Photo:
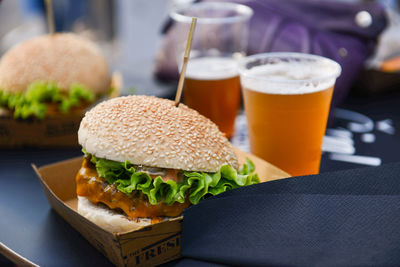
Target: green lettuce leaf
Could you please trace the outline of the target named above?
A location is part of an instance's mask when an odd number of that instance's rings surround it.
[[[0,90],[0,107],[6,107],[13,111],[14,118],[18,118],[25,119],[29,117],[35,117],[41,119],[45,117],[48,103],[57,103],[61,112],[66,113],[71,109],[69,108],[80,106],[84,102],[93,102],[95,98],[95,94],[82,85],[76,84],[72,85],[67,94],[62,93],[55,83],[35,82],[28,86],[27,92],[21,93],[12,93]]]
[[[159,176],[154,179],[151,178],[149,174],[145,172],[135,171],[134,165],[129,162],[118,162],[96,157],[83,150],[87,158],[94,164],[99,175],[105,179],[109,184],[115,183],[118,190],[128,195],[139,191],[148,197],[149,202],[154,205],[161,202],[170,205],[176,202],[184,203],[186,196],[192,204],[196,204],[201,200],[209,196],[219,194],[228,190],[244,186],[260,183],[258,176],[255,172],[255,167],[253,163],[250,159],[246,159],[246,163],[237,171],[229,165],[224,165],[220,167],[219,171],[215,173],[197,172],[183,171],[183,182],[177,182],[170,180],[165,181]]]

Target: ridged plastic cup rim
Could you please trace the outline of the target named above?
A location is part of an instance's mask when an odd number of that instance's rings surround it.
[[[203,2],[192,4],[179,6],[173,9],[170,13],[171,18],[178,22],[187,23],[192,23],[192,16],[183,15],[184,10],[208,10],[230,10],[236,12],[236,14],[231,16],[214,18],[215,17],[197,17],[197,24],[231,24],[239,22],[248,20],[253,15],[253,11],[250,7],[240,4],[233,3],[213,2]]]

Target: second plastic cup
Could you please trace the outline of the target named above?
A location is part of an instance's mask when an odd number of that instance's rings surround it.
[[[178,64],[182,63],[187,37],[192,17],[197,17],[197,25],[193,36],[191,56],[188,64],[183,95],[185,104],[209,118],[218,125],[219,129],[226,134],[229,139],[232,135],[234,130],[234,123],[240,104],[240,88],[239,75],[237,69],[237,59],[245,56],[247,47],[249,19],[253,13],[249,7],[232,3],[204,2],[176,8],[170,14],[175,23],[175,37],[177,60]]]

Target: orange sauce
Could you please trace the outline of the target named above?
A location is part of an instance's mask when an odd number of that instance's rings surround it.
[[[185,208],[187,208],[190,204],[188,201],[184,203],[179,203],[177,202],[172,205],[161,203],[154,205],[149,203],[146,196],[140,193],[132,193],[132,197],[119,191],[114,184],[110,185],[102,178],[98,174],[93,164],[88,161],[89,160],[84,159],[82,166],[76,177],[77,189],[77,195],[85,197],[94,203],[102,203],[113,209],[120,209],[128,216],[133,219],[136,218],[152,218],[152,222],[155,223],[163,220],[159,217],[175,217],[181,214]]]

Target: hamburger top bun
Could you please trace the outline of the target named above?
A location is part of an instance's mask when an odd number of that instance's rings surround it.
[[[6,91],[17,93],[18,92],[24,92],[31,83],[36,81],[55,82],[63,92],[68,91],[71,85],[77,83],[85,86],[96,94],[106,93],[109,89],[110,85],[110,78],[107,63],[99,48],[93,43],[77,35],[69,33],[59,33],[61,34],[45,35],[34,38],[16,45],[5,54],[0,61],[0,89]]]
[[[133,164],[139,164],[156,167],[178,169],[192,171],[217,172],[220,166],[227,164],[236,169],[238,168],[238,161],[232,146],[224,135],[213,122],[183,104],[175,107],[174,102],[170,100],[147,96],[128,96],[115,98],[101,103],[88,112],[81,122],[78,134],[79,142],[86,151],[98,157],[121,162],[129,161]]]
[[[116,211],[109,209],[108,207],[94,204],[87,199],[88,198],[78,196],[78,213],[85,217],[102,228],[110,232],[115,233],[119,233],[136,230],[141,227],[146,226],[151,224],[151,219],[147,218],[139,218],[135,220],[131,220],[125,215]]]

